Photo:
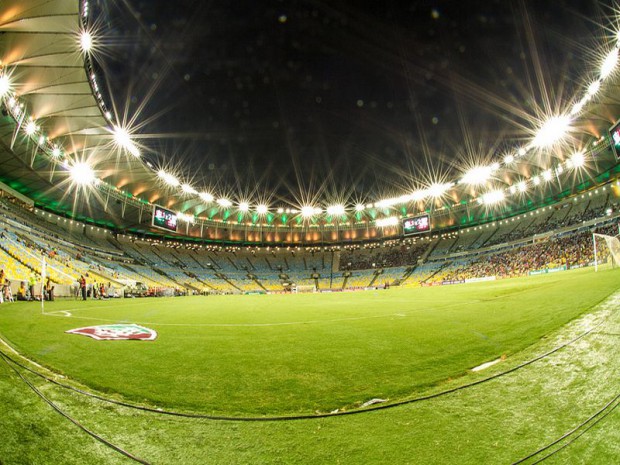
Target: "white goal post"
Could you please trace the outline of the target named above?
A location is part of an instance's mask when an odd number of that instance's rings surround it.
[[[316,287],[313,283],[312,285],[294,285],[292,288],[292,292],[295,293],[312,293],[316,292]]]
[[[610,263],[612,267],[620,266],[620,239],[616,236],[612,236],[603,234],[593,233],[593,247],[595,271],[598,271],[599,264]]]

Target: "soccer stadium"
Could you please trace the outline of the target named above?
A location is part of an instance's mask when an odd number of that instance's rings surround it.
[[[620,10],[614,2],[556,1],[552,2],[276,1],[3,0],[0,11],[0,464],[536,464],[620,464],[620,311]]]

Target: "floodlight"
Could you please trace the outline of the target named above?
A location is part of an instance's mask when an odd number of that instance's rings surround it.
[[[327,208],[327,213],[328,215],[337,216],[341,216],[345,214],[345,207],[342,205],[335,205]]]
[[[179,180],[174,176],[162,170],[158,171],[158,176],[165,182],[169,185],[173,187],[179,186],[180,184]]]
[[[600,74],[602,79],[606,78],[613,73],[617,64],[618,58],[618,50],[614,48],[606,57],[602,64]]]
[[[199,195],[199,196],[204,202],[208,203],[213,202],[214,198],[212,194],[205,192],[201,192]]]
[[[247,202],[240,202],[238,206],[239,211],[244,212],[245,212],[249,211],[250,206],[249,205]]]
[[[471,169],[462,177],[460,182],[465,184],[474,185],[479,185],[484,183],[490,178],[493,171],[493,166],[479,166]]]
[[[504,164],[508,165],[514,162],[514,156],[510,154],[504,157]]]
[[[600,88],[601,82],[600,80],[596,80],[590,84],[588,88],[587,93],[589,96],[593,96],[598,92]]]
[[[196,194],[197,192],[192,186],[186,183],[185,183],[181,185],[181,188],[184,193],[191,194]]]
[[[485,205],[493,205],[502,202],[505,198],[505,196],[504,191],[500,190],[494,190],[496,191],[492,191],[485,193],[482,197],[482,203]]]
[[[569,131],[571,121],[568,116],[561,115],[549,118],[541,127],[533,141],[533,145],[540,148],[548,147],[559,141]]]
[[[585,156],[583,152],[576,152],[575,155],[574,153],[570,159],[571,163],[574,168],[578,168],[582,167],[585,163]]]
[[[428,195],[434,198],[438,198],[444,195],[446,191],[450,189],[453,185],[453,183],[432,183],[426,191]]]
[[[3,75],[1,76],[0,77],[0,98],[2,97],[9,92],[11,86],[10,85],[10,81],[7,75]]]
[[[217,204],[224,208],[228,208],[228,207],[232,206],[232,202],[229,200],[225,198],[221,198],[217,200]]]
[[[95,181],[95,174],[93,170],[88,163],[82,162],[78,162],[73,165],[70,169],[70,174],[72,179],[74,183],[81,185],[92,185]]]
[[[526,181],[520,181],[517,185],[518,190],[523,193],[527,191],[527,185]]]
[[[256,211],[258,214],[263,215],[268,213],[268,208],[266,205],[262,204],[260,204],[259,206],[258,204]]]
[[[136,157],[140,157],[140,153],[138,149],[132,141],[129,132],[124,128],[114,126],[114,138],[117,145],[123,148]]]
[[[398,224],[400,220],[396,217],[387,217],[389,218],[384,218],[376,220],[376,226],[379,227],[385,227],[394,226]]]
[[[517,187],[515,185],[511,185],[509,188],[510,195],[511,194],[515,194],[517,190]]]
[[[278,208],[277,211],[278,214],[280,214],[284,213],[284,209],[282,208]]]
[[[362,212],[365,208],[366,207],[362,204],[357,204],[355,207],[355,211],[358,212]]]
[[[545,170],[542,174],[543,179],[546,181],[550,181],[552,178],[552,174],[551,170]]]
[[[315,211],[314,207],[310,206],[303,206],[301,209],[301,213],[303,217],[308,218],[313,216]]]
[[[541,181],[539,176],[535,176],[532,178],[532,182],[537,186],[540,185]]]
[[[82,31],[80,34],[80,44],[83,51],[88,53],[92,48],[93,42],[92,35],[87,31]]]
[[[61,156],[61,149],[58,147],[54,147],[52,151],[52,156],[55,158],[57,158]]]
[[[25,128],[25,132],[28,136],[32,136],[37,130],[38,128],[36,124],[33,120],[31,120],[26,124]]]

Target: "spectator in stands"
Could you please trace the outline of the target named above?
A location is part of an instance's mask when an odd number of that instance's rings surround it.
[[[27,295],[26,282],[22,281],[19,288],[18,287],[17,296],[17,300],[20,301],[25,301],[29,299],[27,299]]]

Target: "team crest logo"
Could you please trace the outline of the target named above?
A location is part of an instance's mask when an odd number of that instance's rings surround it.
[[[79,328],[66,331],[66,333],[88,336],[97,340],[142,340],[151,341],[157,338],[157,331],[134,324],[112,324],[110,325],[102,325]]]

